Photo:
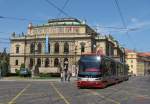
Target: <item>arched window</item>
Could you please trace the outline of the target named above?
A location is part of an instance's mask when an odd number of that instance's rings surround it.
[[[49,67],[49,58],[46,58],[45,61],[45,67]]]
[[[50,43],[48,43],[48,53],[50,53]]]
[[[81,53],[84,52],[85,52],[85,43],[83,42],[80,43],[81,47]]]
[[[39,58],[38,57],[37,62],[38,67],[41,67],[41,59]]]
[[[59,43],[57,41],[57,44],[56,42],[54,46],[55,48],[54,52],[57,53],[59,53]]]
[[[16,60],[15,63],[15,65],[18,65],[18,60]]]
[[[58,67],[59,63],[59,59],[57,58],[55,58],[54,63],[54,67]]]
[[[84,52],[85,50],[84,44],[82,47],[81,45],[81,52]]]
[[[38,53],[41,53],[42,49],[42,44],[40,43],[38,43]]]
[[[32,69],[33,65],[33,60],[34,59],[30,58],[30,65],[29,65]]]
[[[30,48],[30,53],[34,53],[35,48],[35,44],[33,43],[31,43]]]
[[[69,53],[69,46],[68,42],[65,42],[64,45],[64,53]]]

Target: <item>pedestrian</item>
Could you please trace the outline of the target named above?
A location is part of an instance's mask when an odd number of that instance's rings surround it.
[[[61,81],[65,80],[64,79],[64,74],[62,69],[60,73]]]
[[[70,79],[72,75],[72,74],[71,70],[68,70],[67,73],[67,80],[70,81]]]
[[[64,80],[67,81],[67,72],[68,70],[66,64],[64,67]]]
[[[60,60],[59,65],[60,77],[61,81],[64,81],[64,71]]]

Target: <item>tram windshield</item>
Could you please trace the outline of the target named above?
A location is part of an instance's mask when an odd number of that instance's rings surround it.
[[[88,72],[100,73],[100,62],[101,60],[99,56],[83,56],[80,58],[79,65],[79,73],[86,72],[87,72],[90,73]]]

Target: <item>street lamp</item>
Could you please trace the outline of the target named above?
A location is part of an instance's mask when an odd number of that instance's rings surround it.
[[[94,43],[93,47],[93,51],[95,54],[96,50],[96,46],[97,47]]]
[[[76,77],[77,69],[77,64],[76,60],[77,54],[77,46],[75,44],[75,75]]]

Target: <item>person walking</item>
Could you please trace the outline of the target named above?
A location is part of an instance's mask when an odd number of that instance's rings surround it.
[[[70,70],[68,70],[67,73],[67,78],[68,82],[69,82],[72,75],[72,71]]]
[[[67,74],[68,68],[67,70],[67,65],[65,65],[64,68],[64,80],[67,81]]]
[[[60,60],[59,67],[60,73],[60,77],[61,81],[64,81],[64,71]]]
[[[60,73],[61,81],[65,80],[64,79],[64,74],[62,69]]]

